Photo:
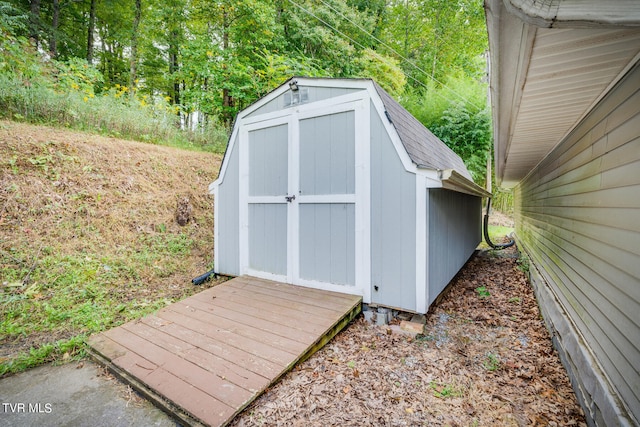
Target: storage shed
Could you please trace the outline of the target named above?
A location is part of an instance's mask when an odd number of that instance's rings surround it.
[[[209,187],[214,197],[215,238],[214,255],[216,272],[230,276],[249,275],[309,287],[361,295],[363,302],[425,314],[429,306],[473,253],[481,239],[481,198],[489,194],[474,183],[460,158],[371,79],[325,79],[297,77],[291,79],[238,114],[218,177]]]

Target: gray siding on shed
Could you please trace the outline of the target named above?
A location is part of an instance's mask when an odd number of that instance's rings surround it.
[[[304,89],[308,90],[308,100],[303,102],[305,104],[352,93],[363,90],[364,89],[332,87],[307,87]],[[246,117],[251,117],[281,110],[290,107],[290,105],[285,105],[284,101],[286,96],[291,96],[286,93],[284,93],[248,114]]]
[[[249,204],[249,267],[258,271],[266,271],[274,274],[287,275],[287,204]]]
[[[416,310],[416,236],[415,232],[416,218],[416,182],[415,173],[406,172],[380,117],[372,105],[371,110],[371,270],[372,302],[412,310]]]
[[[238,215],[239,199],[239,171],[238,136],[232,146],[232,151],[227,153],[228,159],[228,164],[224,180],[220,183],[218,196],[215,202],[218,206],[218,212],[219,218],[217,219],[219,226],[217,231],[219,242],[215,242],[218,246],[218,265],[219,273],[234,276],[240,275],[239,258],[239,219]]]
[[[427,197],[428,249],[428,304],[430,305],[444,289],[455,275],[471,256],[482,239],[481,234],[481,198],[479,197],[443,189],[429,189]]]
[[[351,194],[355,194],[355,120],[353,111],[308,118],[300,121],[300,195],[306,195]]]
[[[627,75],[561,143],[515,189],[517,236],[548,285],[558,300],[570,321],[554,314],[547,304],[541,306],[549,326],[562,332],[557,339],[560,351],[574,373],[578,389],[596,419],[600,418],[598,405],[603,399],[594,377],[610,379],[611,383],[636,419],[640,420],[640,105],[640,65],[636,65]],[[585,340],[606,375],[599,377],[599,368],[586,363],[579,347],[571,344]],[[571,331],[574,324],[578,331]]]
[[[259,129],[249,132],[249,196],[286,196],[288,188],[288,128],[285,124],[276,126]]]
[[[304,279],[317,280],[329,283],[343,285],[355,285],[355,204],[321,203],[323,204],[300,204],[300,211],[299,243],[300,265],[300,277]]]

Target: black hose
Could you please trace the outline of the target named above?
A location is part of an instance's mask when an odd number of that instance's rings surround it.
[[[483,225],[484,237],[487,244],[494,249],[499,250],[507,248],[512,246],[515,244],[515,240],[512,237],[508,243],[500,244],[495,244],[490,240],[488,232],[488,226],[489,214],[491,206],[491,198],[488,198],[487,203],[487,208],[484,217]]]
[[[192,284],[195,285],[200,285],[204,283],[210,279],[212,275],[215,279],[217,276],[217,274],[213,269],[197,277],[192,279]]]

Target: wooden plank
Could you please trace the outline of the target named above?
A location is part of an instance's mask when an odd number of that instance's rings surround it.
[[[111,360],[115,359],[127,353],[127,349],[115,341],[114,341],[103,334],[98,334],[90,337],[87,342],[94,350],[99,352],[103,356],[108,359]]]
[[[197,299],[188,299],[188,305],[194,307],[209,313],[214,313],[218,316],[241,325],[292,339],[302,343],[308,343],[317,337],[317,333],[313,333],[293,328],[283,323],[291,320],[282,316],[278,317],[282,323],[268,322],[245,313],[239,313],[224,306],[224,304],[215,305],[216,299],[209,300],[212,302],[207,302]]]
[[[296,302],[332,310],[338,313],[342,313],[345,307],[348,307],[353,301],[359,297],[355,296],[343,297],[338,298],[324,291],[318,293],[312,292],[307,288],[294,289],[295,287],[290,285],[278,287],[255,280],[247,280],[243,289],[252,292],[278,297],[284,300]]]
[[[208,371],[196,365],[173,354],[159,346],[146,340],[123,328],[115,328],[105,332],[106,335],[129,349],[131,353],[142,355],[152,363],[170,370],[175,376],[212,397],[218,401],[233,408],[242,405],[250,399],[253,393],[223,378],[217,373]],[[188,396],[175,396],[172,400],[181,405]],[[118,364],[118,358],[113,362]],[[155,369],[150,372],[158,371]]]
[[[245,285],[249,285],[266,289],[276,289],[282,292],[294,295],[303,295],[316,296],[321,299],[334,301],[338,304],[347,304],[355,298],[359,298],[359,296],[355,295],[330,291],[276,282],[250,276],[240,276],[234,280],[233,286],[237,286],[241,283]]]
[[[281,311],[293,312],[297,311],[306,315],[308,319],[313,320],[333,318],[342,314],[341,312],[327,308],[307,304],[300,302],[288,300],[284,300],[277,296],[266,295],[261,293],[257,293],[247,289],[223,288],[217,294],[218,296],[225,295],[225,297],[237,302],[250,301],[259,302],[258,308],[268,308],[269,306],[280,307]]]
[[[169,309],[203,321],[211,325],[218,330],[234,334],[248,338],[257,342],[261,342],[276,348],[280,348],[292,354],[296,354],[305,349],[309,345],[265,330],[257,330],[254,328],[240,323],[231,321],[209,311],[206,311],[192,304],[190,300],[172,304]]]
[[[225,360],[211,353],[165,333],[146,324],[141,322],[134,322],[121,326],[125,329],[154,343],[184,359],[218,375],[247,390],[254,392],[267,386],[269,382],[266,378],[248,370],[241,365],[237,365],[232,361]]]
[[[234,362],[239,365],[244,367],[249,371],[266,378],[271,378],[276,375],[281,371],[281,365],[267,360],[227,344],[227,343],[216,340],[201,333],[164,319],[159,318],[155,316],[147,316],[141,321],[148,324],[162,322],[161,330],[169,335],[195,343],[198,347],[211,354],[224,360]]]
[[[294,328],[312,333],[321,333],[330,325],[326,318],[312,318],[307,314],[297,311],[288,311],[287,316],[283,316],[283,310],[282,306],[276,306],[252,299],[247,300],[245,297],[239,296],[235,298],[226,294],[222,293],[218,295],[203,295],[200,293],[191,297],[217,306],[221,306],[237,312],[245,314],[274,323],[287,324]],[[219,301],[211,301],[219,299]]]
[[[153,314],[94,336],[88,340],[91,354],[147,397],[186,425],[201,423],[208,425],[222,426],[228,423],[253,400],[298,362],[307,358],[326,343],[359,313],[361,297],[351,295],[343,296],[318,290],[307,291],[303,288],[246,277],[232,280],[164,308]]]
[[[155,371],[146,378],[146,383],[152,388],[164,396],[168,397],[176,404],[196,418],[208,425],[215,426],[224,425],[230,421],[235,415],[235,409],[223,404],[212,397],[208,394],[190,384],[189,382],[175,376],[170,372],[163,369]]]
[[[174,311],[163,309],[157,313],[157,316],[172,321],[181,326],[201,333],[222,343],[225,343],[238,349],[281,366],[286,366],[295,355],[262,343],[257,343],[250,339],[227,332],[215,330],[210,324]]]

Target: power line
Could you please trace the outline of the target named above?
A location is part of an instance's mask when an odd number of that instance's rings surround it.
[[[434,77],[410,60],[399,53],[393,48],[376,37],[367,30],[346,16],[329,4],[328,4],[323,0],[319,0],[320,2],[356,27],[368,36],[395,54],[400,58],[423,74],[437,83],[463,101],[468,102],[476,108],[481,109],[481,107],[472,102]],[[292,4],[318,20],[325,25],[362,48],[366,48],[366,47],[346,34],[337,29],[299,4],[292,0],[287,0]],[[429,88],[425,84],[412,76],[408,75],[407,77],[426,88]]]
[[[291,0],[287,0],[291,3],[316,19],[331,29],[344,37],[348,39],[355,44],[364,49],[368,48],[359,42],[334,27],[307,9]],[[406,76],[408,77],[426,88],[428,88],[424,83],[418,80],[412,76]]]

